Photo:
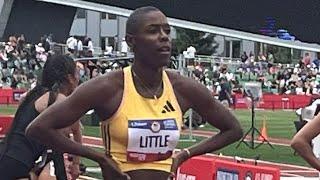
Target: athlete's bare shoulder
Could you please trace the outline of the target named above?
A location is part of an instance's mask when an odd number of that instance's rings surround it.
[[[191,83],[193,81],[192,79],[185,76],[182,76],[179,71],[172,69],[167,69],[165,70],[174,89],[177,90],[185,90],[185,88],[187,88],[190,82]]]
[[[211,94],[207,88],[203,85],[197,81],[191,78],[184,76],[183,76],[176,72],[172,71],[166,71],[171,83],[177,98],[182,110],[186,110],[189,108],[198,106],[202,104],[206,101],[209,100],[213,99]]]

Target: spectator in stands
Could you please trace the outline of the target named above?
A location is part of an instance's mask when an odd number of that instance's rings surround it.
[[[203,83],[204,84],[205,84],[205,80],[204,71],[202,67],[200,66],[195,66],[195,70],[194,68],[193,75],[194,79],[198,81]]]
[[[68,50],[71,54],[74,54],[75,52],[75,50],[77,46],[77,41],[75,37],[74,36],[70,36],[67,40],[66,43]]]
[[[90,78],[95,78],[103,74],[101,74],[101,70],[98,66],[97,68],[93,69],[92,73],[92,77]]]
[[[241,56],[240,56],[242,64],[243,63],[247,62],[248,58],[249,58],[246,52],[245,50]]]
[[[196,50],[196,48],[194,46],[190,45],[187,49],[188,58],[193,59],[195,58]]]
[[[7,53],[6,52],[5,47],[1,46],[3,47],[0,47],[0,64],[3,64],[4,62],[8,61]],[[0,66],[3,67],[2,65]]]
[[[231,85],[232,89],[231,94],[235,93],[239,93],[242,94],[243,92],[242,91],[242,87],[239,81],[238,77],[234,77],[236,78],[231,80]]]
[[[224,78],[228,81],[232,81],[230,80],[234,79],[234,77],[233,73],[229,72],[228,71],[228,66],[225,64],[221,66],[219,78]]]
[[[206,87],[195,81],[163,68],[168,65],[171,54],[171,48],[170,27],[164,14],[159,10],[153,7],[143,7],[134,11],[127,20],[126,31],[126,41],[134,53],[135,58],[132,66],[121,70],[114,71],[106,75],[95,78],[82,85],[68,98],[60,103],[50,107],[33,122],[27,131],[27,134],[62,151],[72,152],[81,155],[98,162],[101,168],[102,174],[105,179],[128,179],[126,173],[130,176],[131,180],[148,180],[152,179],[167,180],[172,173],[176,173],[178,166],[191,157],[214,151],[236,141],[242,137],[242,131],[239,124],[234,116],[218,102],[214,100]],[[77,118],[86,113],[90,109],[95,109],[101,120],[102,132],[106,149],[102,153],[69,141],[58,133],[58,129],[65,127],[75,122]],[[182,123],[182,114],[191,107],[202,116],[202,118],[219,129],[219,134],[204,140],[204,141],[180,152],[172,156],[172,152],[178,142]],[[167,142],[161,145],[157,143],[144,147],[145,140],[154,135]],[[162,139],[168,136],[168,140]],[[140,147],[138,142],[142,143]]]
[[[37,159],[45,152],[46,148],[44,145],[39,143],[33,139],[25,136],[25,129],[34,119],[36,117],[48,107],[56,101],[59,102],[66,98],[66,96],[70,95],[78,84],[79,79],[75,64],[71,57],[59,55],[61,56],[52,56],[46,63],[44,67],[41,82],[29,92],[18,108],[13,121],[11,128],[4,141],[4,143],[0,144],[0,174],[2,179],[10,179],[29,178],[29,173],[34,166]],[[73,174],[73,178],[77,178],[79,174],[79,168],[77,169],[79,162],[75,160],[71,168],[76,171],[70,172]],[[74,126],[80,127],[78,121],[75,121]],[[76,133],[74,137],[78,136]]]
[[[51,39],[51,37],[46,35],[43,35],[40,39],[41,46],[43,47],[46,53],[50,51],[51,47],[50,43]]]
[[[83,45],[82,41],[79,36],[76,37],[77,43],[77,49],[76,47],[77,53],[77,57],[80,57],[78,58],[82,57],[83,57],[84,50],[83,52],[84,48],[83,50]]]
[[[289,82],[294,82],[294,83],[298,81],[299,79],[298,72],[294,72],[291,76],[289,80]]]
[[[19,56],[19,52],[18,54],[16,47],[17,45],[17,41],[15,36],[10,36],[9,38],[9,42],[7,44],[5,48],[7,55],[9,59],[9,62],[7,63],[10,63],[14,61]]]
[[[248,65],[249,63],[252,67],[255,63],[255,54],[251,51],[250,51],[248,61]]]
[[[292,81],[291,82],[290,81],[286,92],[284,93],[287,94],[297,94],[296,91],[296,84],[295,86],[296,82]]]
[[[190,45],[187,49],[187,50],[183,52],[184,58],[185,58],[187,62],[186,65],[189,66],[194,66],[196,65],[194,59],[195,61],[196,48],[194,46]]]
[[[320,64],[320,52],[318,52],[316,57],[313,61],[313,63],[318,70],[319,70]]]
[[[76,63],[78,70],[79,68],[80,83],[80,84],[85,82],[86,81],[90,79],[90,70],[87,68],[88,67],[79,62]]]
[[[311,62],[311,58],[308,52],[306,53],[305,54],[305,55],[303,59],[302,60],[303,65],[304,63],[304,67],[307,67],[308,64],[309,66]]]
[[[303,87],[303,83],[300,79],[297,83],[297,87],[296,87],[295,91],[297,95],[305,95],[305,93]]]
[[[217,93],[219,94],[218,98],[221,103],[227,107],[229,107],[232,103],[233,105],[233,102],[231,94],[231,88],[230,84],[227,80],[226,78],[220,78],[220,82],[219,83],[220,85],[217,89]]]
[[[121,48],[120,52],[125,56],[126,56],[129,50],[128,45],[125,40],[125,38],[123,38],[121,42]]]
[[[90,38],[86,36],[85,37],[83,42],[84,50],[84,56],[87,57],[93,57],[94,48],[93,45],[91,38]]]
[[[19,38],[18,36],[17,45],[17,50],[20,55],[23,54],[24,48],[25,50],[25,45],[26,41],[24,35],[25,34],[21,34]]]
[[[49,50],[53,49],[51,48],[54,41],[54,39],[53,41],[54,35],[51,33],[47,36],[46,41],[48,42],[49,46]]]
[[[90,39],[88,46],[88,52],[86,56],[89,57],[93,57],[94,49],[92,41]]]
[[[36,57],[39,61],[44,62],[46,62],[48,54],[46,53],[45,48],[44,48],[42,43],[39,43],[39,44],[35,46],[36,53]]]
[[[93,43],[91,38],[88,38],[88,49],[92,51],[94,51],[94,48]]]
[[[215,83],[219,81],[220,73],[220,67],[218,63],[216,63],[213,68],[212,79],[212,84],[217,84]]]
[[[89,40],[90,38],[87,36],[85,36],[83,40],[83,46],[88,46]]]
[[[113,54],[113,46],[111,45],[107,45],[105,48],[105,50],[104,55],[108,56],[112,56]]]
[[[304,84],[304,93],[307,95],[312,95],[313,93],[313,86],[311,82],[311,79],[307,79],[305,83]]]
[[[26,84],[27,84],[27,78],[23,70],[21,69],[15,69],[13,75],[11,87],[14,88],[24,89],[27,88],[23,86]]]
[[[258,60],[259,61],[266,62],[266,58],[264,54],[263,53],[259,53],[258,58],[257,56]]]
[[[269,64],[272,64],[268,66],[270,67],[268,68],[270,68],[271,65],[274,64],[275,59],[274,58],[273,52],[271,51],[270,50],[267,54],[267,60]]]
[[[17,38],[14,36],[10,36],[9,38],[8,45],[9,43],[11,47],[12,46],[15,50],[16,49],[17,43]]]

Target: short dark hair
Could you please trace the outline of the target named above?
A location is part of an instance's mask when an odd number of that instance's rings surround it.
[[[138,28],[141,24],[141,20],[142,16],[143,16],[148,13],[154,11],[161,11],[157,8],[152,6],[147,6],[139,8],[138,8],[132,12],[128,19],[126,23],[126,34],[135,34],[137,32]]]

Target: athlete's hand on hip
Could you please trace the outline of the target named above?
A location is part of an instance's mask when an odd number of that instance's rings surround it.
[[[171,173],[173,173],[169,176],[168,180],[170,180],[174,178],[176,174],[178,167],[185,161],[189,158],[189,156],[187,152],[183,150],[179,152],[174,154],[173,157],[173,162],[171,168]]]
[[[103,178],[107,180],[111,179],[118,180],[129,180],[131,179],[129,175],[125,173],[122,172],[115,161],[110,157],[105,156],[101,162],[98,162],[101,168]]]

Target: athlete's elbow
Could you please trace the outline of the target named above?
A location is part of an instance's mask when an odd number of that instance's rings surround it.
[[[42,128],[40,127],[38,123],[32,123],[30,124],[29,124],[25,131],[26,136],[28,137],[35,138],[39,138],[37,137],[41,136],[41,132]]]
[[[232,129],[232,130],[235,141],[240,140],[243,136],[243,130],[240,125],[235,127]]]
[[[303,140],[299,137],[296,136],[291,140],[290,145],[294,150],[299,150],[303,144]]]

